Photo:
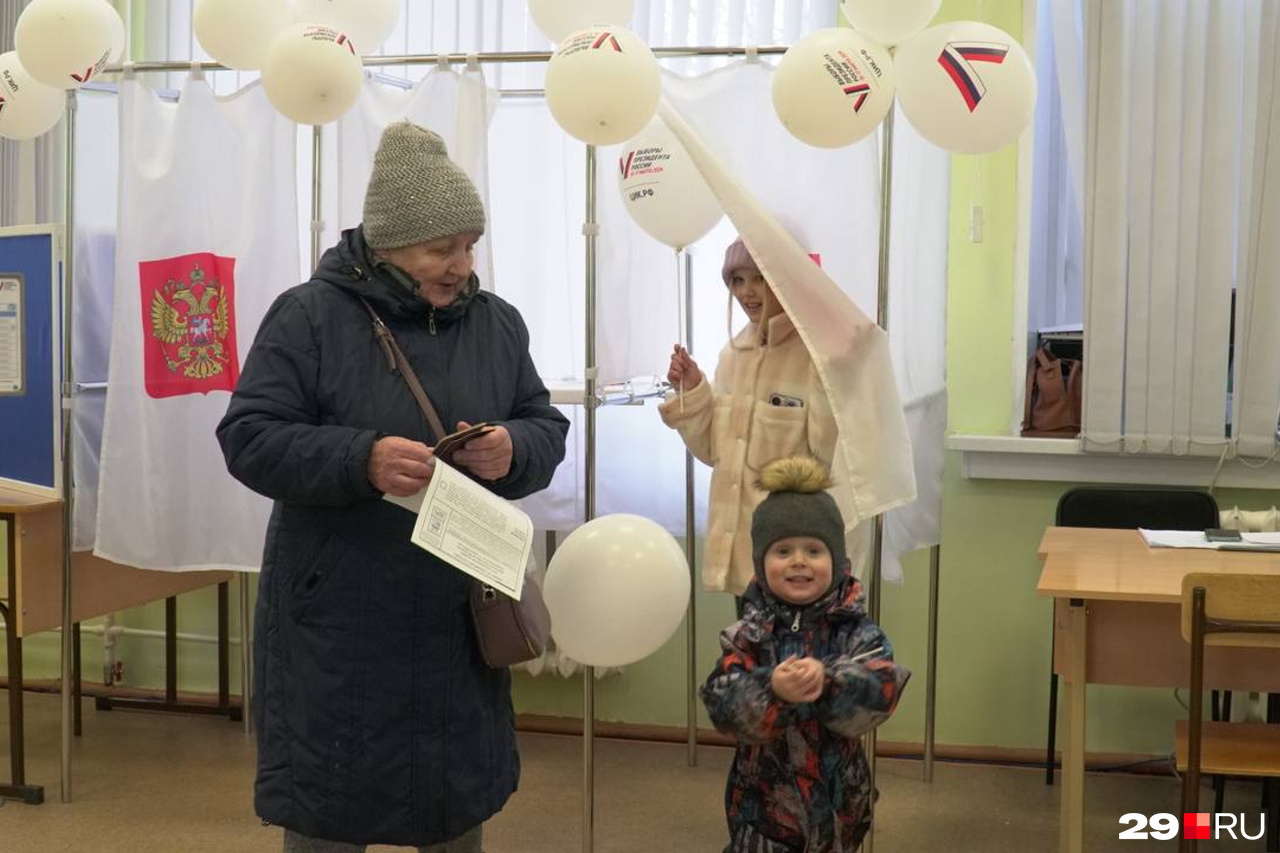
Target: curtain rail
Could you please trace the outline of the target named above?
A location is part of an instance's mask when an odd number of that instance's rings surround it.
[[[482,63],[529,63],[548,62],[552,56],[552,52],[480,52],[476,53],[423,54],[365,57],[362,61],[365,67],[444,64],[465,64],[473,60]],[[789,45],[753,47],[740,46],[722,47],[707,46],[693,47],[665,47],[652,49],[655,56],[660,59],[717,56],[778,55],[785,53]],[[213,61],[145,61],[109,65],[100,73],[121,73],[128,69],[134,72],[172,72],[196,70],[207,71],[235,70]]]

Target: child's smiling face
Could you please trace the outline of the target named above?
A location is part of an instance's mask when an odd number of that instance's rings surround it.
[[[768,283],[758,269],[743,267],[732,270],[729,284],[731,293],[753,324],[770,318],[781,312],[781,307],[776,298],[772,296]]]
[[[832,555],[824,542],[816,537],[798,536],[783,538],[775,541],[766,550],[763,561],[766,580],[770,590],[785,602],[796,605],[805,605],[817,600],[830,589],[832,578]]]

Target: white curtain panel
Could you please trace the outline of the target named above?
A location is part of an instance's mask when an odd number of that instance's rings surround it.
[[[183,369],[188,355],[164,347],[165,337],[201,349],[215,340],[224,347],[220,355],[243,362],[267,308],[279,293],[297,283],[296,184],[280,177],[295,175],[295,127],[269,106],[260,85],[254,84],[232,97],[219,99],[205,80],[194,75],[185,83],[178,103],[167,103],[136,79],[120,83],[120,210],[110,365],[100,467],[95,554],[119,563],[157,570],[258,569],[270,502],[248,492],[228,474],[213,431],[226,409],[230,388],[205,385],[207,372],[228,380],[231,366],[214,356]],[[178,335],[157,319],[157,298],[178,309],[183,328]],[[225,325],[208,310],[230,308],[232,290],[235,303]],[[179,390],[160,383],[182,383]]]
[[[1242,174],[1241,130],[1245,115],[1245,80],[1257,79],[1258,67],[1247,68],[1241,54],[1246,10],[1263,0],[1170,0],[1156,5],[1136,0],[1088,0],[1089,151],[1086,187],[1086,326],[1084,446],[1087,450],[1216,455],[1226,446],[1230,299],[1236,279],[1237,221],[1243,192],[1258,176]]]
[[[548,381],[581,382],[584,365],[584,242],[586,148],[558,129],[538,92],[546,66],[541,62],[484,65],[488,86],[504,89],[495,109],[489,88],[488,192],[493,288],[520,309],[530,328],[535,362]],[[715,146],[735,172],[795,236],[821,253],[824,268],[865,312],[874,315],[879,210],[878,147],[874,139],[835,153],[808,148],[787,135],[773,114],[770,96],[772,62],[702,57],[663,62],[666,93],[701,126],[717,128]],[[944,395],[947,156],[919,140],[899,114],[892,275],[891,342],[899,389],[917,450],[919,503],[890,514],[887,553],[936,542]],[[678,337],[675,255],[640,232],[622,210],[614,175],[617,150],[601,149],[596,158],[601,223],[598,340],[603,380],[664,376],[670,346]],[[363,173],[377,128],[400,114],[429,124],[463,116],[463,86],[472,74],[418,66],[382,68],[347,121],[325,133],[322,159],[323,247],[357,220]],[[600,411],[597,451],[598,512],[643,512],[679,534],[684,531],[684,451],[675,433],[662,427],[652,405],[608,407]],[[709,4],[675,0],[638,0],[631,27],[652,46],[786,44],[835,21],[835,3],[818,0],[777,3],[767,0]],[[552,47],[532,22],[523,1],[408,2],[397,29],[380,51],[385,54],[534,50]],[[732,327],[745,321],[733,314],[718,270],[734,231],[727,220],[691,249],[695,356],[710,370]],[[572,421],[569,452],[550,489],[526,503],[538,526],[571,529],[583,516],[583,455],[580,407],[565,407]],[[149,58],[203,58],[190,30],[190,0],[177,0],[148,15]],[[309,221],[310,128],[298,132],[296,177],[302,203],[296,218],[304,230]],[[704,520],[708,470],[699,464],[696,519]],[[229,72],[210,75],[217,92],[233,91],[242,78]],[[384,75],[403,78],[404,91],[387,87]],[[479,150],[455,141],[451,153]]]
[[[1238,438],[1238,452],[1244,456],[1273,458],[1277,450],[1277,419],[1280,408],[1280,292],[1280,176],[1280,40],[1280,6],[1268,2],[1245,20],[1246,63],[1258,61],[1257,91],[1246,97],[1245,173],[1256,176],[1246,184],[1242,200],[1240,235],[1240,278],[1237,313],[1237,351],[1235,367],[1233,424]]]
[[[75,210],[74,317],[72,357],[76,386],[72,416],[74,501],[73,550],[92,550],[95,537],[99,461],[106,399],[105,387],[83,389],[85,385],[105,385],[108,377],[112,309],[115,280],[114,258],[116,245],[119,125],[116,92],[83,90],[77,94],[77,110]]]
[[[1083,216],[1080,202],[1083,174],[1083,115],[1074,116],[1073,109],[1083,109],[1083,65],[1078,56],[1082,44],[1074,13],[1079,11],[1078,3],[1040,0],[1036,54],[1039,88],[1035,118],[1034,171],[1032,185],[1032,220],[1036,225],[1031,234],[1028,346],[1034,345],[1037,330],[1083,323]]]

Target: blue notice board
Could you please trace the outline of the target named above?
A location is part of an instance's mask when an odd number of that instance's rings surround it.
[[[51,226],[0,229],[0,479],[51,489],[59,488],[58,434],[59,430],[60,336],[59,332],[61,269],[56,256],[56,234]]]

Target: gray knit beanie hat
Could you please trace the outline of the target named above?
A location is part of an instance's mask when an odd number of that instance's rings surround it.
[[[754,510],[751,530],[753,559],[757,580],[767,589],[763,560],[767,550],[775,542],[786,537],[809,536],[819,539],[826,545],[832,556],[832,584],[836,583],[848,571],[843,518],[833,497],[824,490],[831,487],[831,480],[825,467],[813,457],[795,456],[772,461],[762,469],[757,487],[770,494]]]
[[[381,136],[364,202],[363,225],[366,242],[372,249],[394,249],[466,232],[484,232],[485,212],[476,188],[464,171],[449,158],[444,141],[435,133],[405,120],[388,126]]]

